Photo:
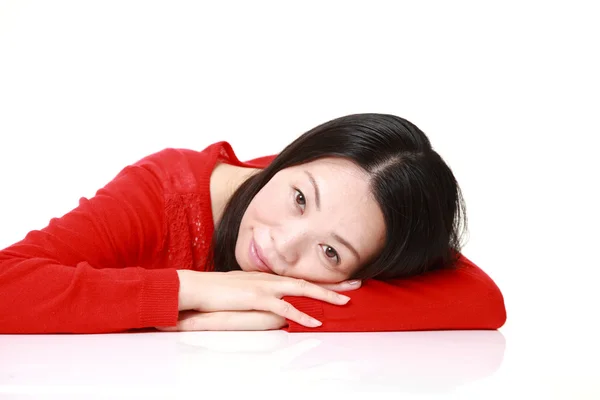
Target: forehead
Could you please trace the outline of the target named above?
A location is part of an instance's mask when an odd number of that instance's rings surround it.
[[[288,168],[289,172],[299,173],[305,173],[307,171],[317,179],[317,175],[320,180],[329,182],[322,182],[332,184],[340,178],[345,184],[351,183],[355,185],[358,184],[362,188],[369,189],[369,176],[362,168],[351,161],[343,158],[331,157],[326,158],[322,158],[292,167]],[[331,181],[328,181],[332,178],[338,178]]]
[[[346,159],[329,157],[316,160],[289,168],[289,172],[294,180],[311,183],[305,190],[313,190],[312,184],[313,180],[318,188],[323,209],[330,212],[341,211],[348,213],[348,209],[352,209],[351,216],[359,217],[370,208],[374,207],[378,208],[372,195],[368,175],[361,167]]]

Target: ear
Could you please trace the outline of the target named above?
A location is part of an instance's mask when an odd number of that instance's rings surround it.
[[[315,283],[318,285],[332,291],[341,292],[349,291],[357,289],[361,287],[362,281],[360,280],[351,280],[347,281],[343,281],[338,283]]]

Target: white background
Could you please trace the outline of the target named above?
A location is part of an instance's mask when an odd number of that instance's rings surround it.
[[[504,363],[493,379],[508,385],[521,379],[585,391],[597,372],[598,277],[599,218],[597,140],[600,131],[599,16],[592,2],[475,2],[416,1],[412,2],[288,2],[80,1],[0,1],[0,249],[75,207],[80,196],[91,196],[125,166],[167,146],[201,149],[218,140],[230,141],[241,160],[277,152],[301,133],[327,120],[356,112],[386,112],[405,117],[423,129],[453,170],[464,192],[470,232],[464,252],[499,284],[506,301],[508,321],[501,330],[507,342]]]

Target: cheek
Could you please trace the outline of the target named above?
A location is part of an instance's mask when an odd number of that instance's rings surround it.
[[[281,194],[276,191],[269,190],[265,187],[255,197],[251,202],[242,218],[238,234],[235,251],[235,256],[238,263],[244,270],[249,263],[247,251],[251,240],[254,229],[258,227],[270,229],[282,223],[286,215],[290,212],[286,208],[285,200]]]
[[[287,276],[299,279],[304,279],[308,281],[324,283],[338,283],[348,279],[351,275],[336,271],[331,270],[324,266],[321,260],[313,255],[311,255],[304,259],[301,266],[294,267],[289,270]]]
[[[289,212],[289,208],[282,193],[267,190],[265,191],[261,191],[253,200],[248,209],[248,217],[253,223],[269,225],[275,224],[279,221],[283,220]]]

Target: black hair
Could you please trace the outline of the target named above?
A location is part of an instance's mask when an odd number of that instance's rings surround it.
[[[383,214],[386,228],[385,244],[382,251],[369,263],[360,267],[352,278],[359,279],[377,278],[382,280],[407,277],[442,268],[452,268],[460,255],[462,234],[467,225],[466,209],[460,188],[451,170],[438,153],[434,151],[427,136],[416,125],[395,115],[369,113],[349,115],[326,122],[306,132],[291,143],[263,170],[247,179],[236,191],[229,200],[213,235],[209,259],[216,271],[240,270],[235,257],[235,248],[242,217],[253,198],[279,170],[325,157],[341,157],[352,161],[368,173],[372,192]]]

